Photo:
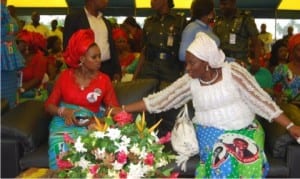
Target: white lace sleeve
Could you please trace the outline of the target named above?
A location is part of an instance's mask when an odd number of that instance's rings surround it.
[[[282,112],[282,111],[271,98],[259,85],[256,81],[255,79],[247,70],[236,63],[231,63],[231,67],[233,79],[236,82],[239,89],[241,93],[242,98],[251,109],[252,111],[271,122],[274,118],[278,117]]]
[[[182,106],[190,100],[191,100],[191,96],[190,85],[191,77],[187,74],[186,74],[180,78],[173,83],[169,86],[161,91],[150,95],[144,98],[143,99],[146,105],[147,110],[151,113],[158,113],[164,111],[166,111],[173,108],[178,108]]]

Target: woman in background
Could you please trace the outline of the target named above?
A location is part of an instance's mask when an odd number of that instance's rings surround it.
[[[6,0],[1,0],[1,57],[1,98],[5,98],[8,102],[11,109],[16,105],[17,93],[19,84],[18,83],[18,72],[24,65],[24,59],[18,49],[16,43],[16,35],[19,31],[19,27],[15,19],[11,17],[8,10],[6,6]]]
[[[47,68],[47,59],[45,55],[46,45],[46,39],[40,34],[36,32],[30,32],[26,30],[23,30],[18,33],[17,40],[18,47],[23,56],[25,60],[25,67],[21,71],[22,81],[19,90],[19,102],[21,102],[32,99],[40,100],[44,101],[48,95],[46,90],[45,90],[43,85],[48,81]]]
[[[128,41],[129,40],[126,31],[125,31],[121,28],[116,28],[114,29],[113,30],[113,39],[117,50],[119,61],[121,67],[122,73],[122,77],[121,81],[131,81],[133,77],[133,73],[134,73],[138,63],[139,53],[133,53],[130,49],[130,45]]]
[[[295,119],[300,125],[300,67],[300,33],[290,37],[288,42],[289,58],[289,62],[280,64],[276,67],[273,73],[273,79],[274,87],[273,89],[275,98],[277,102],[280,106],[290,118]]]

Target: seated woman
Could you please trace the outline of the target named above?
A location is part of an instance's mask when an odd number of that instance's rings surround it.
[[[276,67],[280,64],[286,64],[288,61],[288,50],[287,45],[283,39],[279,39],[281,40],[277,40],[272,46],[271,52],[271,56],[268,65],[268,69],[269,69],[271,73],[273,73],[275,68]]]
[[[139,53],[132,53],[128,42],[128,37],[125,31],[121,28],[115,28],[113,31],[113,37],[114,41],[117,51],[121,68],[122,70],[122,77],[121,81],[131,81],[134,73],[137,66],[139,57]]]
[[[54,117],[50,124],[49,145],[50,147],[48,152],[49,156],[49,167],[52,169],[57,169],[57,163],[56,159],[63,155],[66,148],[63,137],[64,132],[75,138],[78,135],[87,131],[86,125],[91,123],[82,124],[81,120],[91,119],[95,115],[100,117],[100,106],[103,102],[106,107],[114,107],[119,106],[110,78],[105,74],[99,71],[101,64],[101,52],[95,41],[93,30],[88,29],[76,31],[70,39],[66,50],[64,54],[65,62],[71,68],[62,71],[58,78],[50,95],[45,104],[46,111],[53,115]]]
[[[289,63],[279,64],[275,69],[273,73],[274,93],[275,99],[276,97],[277,102],[280,106],[287,114],[291,118],[296,119],[300,124],[300,108],[299,110],[300,102],[300,33],[295,35],[290,38],[288,43],[289,57]]]
[[[274,121],[286,128],[295,139],[300,140],[300,126],[296,125],[284,115],[282,111],[270,97],[257,83],[250,73],[236,62],[224,63],[225,56],[222,50],[218,48],[214,40],[203,32],[199,32],[194,40],[187,49],[186,54],[186,69],[187,73],[162,91],[150,95],[137,102],[123,106],[124,107],[113,110],[116,114],[120,111],[124,110],[128,112],[133,112],[146,110],[152,113],[159,113],[174,108],[178,108],[192,100],[195,111],[193,121],[198,141],[200,161],[197,165],[195,173],[196,178],[258,178],[265,177],[268,171],[268,164],[264,150],[264,132],[259,122],[256,118],[256,114],[262,116],[270,122]],[[221,161],[215,160],[214,155],[220,146],[223,150],[221,157]]]
[[[49,76],[49,80],[52,81],[54,81],[61,70],[62,69],[67,67],[64,65],[64,61],[62,51],[62,43],[61,39],[57,36],[54,35],[47,38],[47,42],[48,62],[48,67],[47,72]]]
[[[25,67],[21,71],[21,82],[19,90],[19,103],[29,99],[44,100],[47,98],[47,91],[43,89],[43,85],[47,80],[47,58],[43,55],[46,48],[46,39],[40,34],[35,32],[31,32],[23,30],[18,33],[17,40],[18,47],[25,60]]]

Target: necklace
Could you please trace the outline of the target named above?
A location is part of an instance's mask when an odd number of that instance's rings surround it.
[[[212,80],[208,81],[203,81],[203,80],[199,78],[200,83],[204,84],[205,85],[209,85],[215,82],[217,79],[219,75],[218,71],[216,69],[216,74],[214,78]]]

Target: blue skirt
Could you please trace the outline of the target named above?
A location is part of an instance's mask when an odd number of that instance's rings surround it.
[[[17,98],[18,82],[18,76],[17,71],[1,71],[1,98],[5,98],[9,103],[10,108],[11,108],[15,107]]]

